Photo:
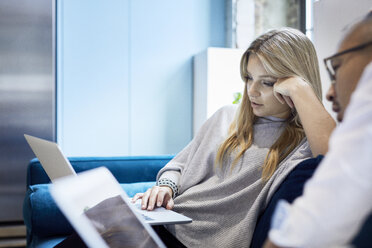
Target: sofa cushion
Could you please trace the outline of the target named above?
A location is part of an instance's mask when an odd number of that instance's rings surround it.
[[[28,230],[40,238],[52,236],[62,236],[71,234],[73,230],[70,224],[58,208],[49,191],[49,184],[39,184],[35,185],[29,186],[27,191],[23,209],[24,211],[24,220]],[[149,188],[155,185],[155,182],[143,182],[139,183],[120,184],[129,197],[133,197],[138,192],[144,192]]]

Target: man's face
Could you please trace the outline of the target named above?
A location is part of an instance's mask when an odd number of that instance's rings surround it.
[[[370,61],[371,56],[366,56],[365,52],[368,51],[366,50],[362,50],[358,51],[352,52],[336,57],[332,63],[334,68],[336,72],[336,77],[335,84],[331,85],[331,86],[327,93],[327,99],[333,103],[333,109],[337,114],[337,120],[342,121],[344,116],[344,112],[348,105],[350,100],[351,95],[355,88],[360,78],[365,67]],[[340,52],[359,45],[361,44],[360,39],[354,38],[346,37],[340,46],[337,52]],[[368,52],[370,52],[369,48]]]

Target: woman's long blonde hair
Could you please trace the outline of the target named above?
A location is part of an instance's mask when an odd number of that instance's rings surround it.
[[[243,96],[237,116],[230,126],[228,138],[221,145],[218,150],[216,158],[216,164],[223,166],[226,158],[232,155],[233,150],[237,152],[232,164],[232,169],[245,152],[253,143],[253,126],[257,118],[253,113],[250,101],[247,92],[247,67],[250,55],[255,54],[259,59],[268,73],[276,78],[284,78],[294,76],[300,77],[309,83],[320,101],[322,100],[322,96],[318,62],[316,52],[312,43],[305,35],[296,29],[288,28],[283,28],[270,31],[260,36],[255,40],[251,44],[242,57],[240,66],[241,76],[245,84]],[[303,128],[297,112],[295,110],[286,121],[285,127],[281,135],[270,148],[263,165],[262,178],[265,182],[273,175],[279,163],[289,155],[299,144],[305,136]]]

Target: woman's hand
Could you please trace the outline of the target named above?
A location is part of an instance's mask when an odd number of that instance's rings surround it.
[[[274,85],[274,95],[278,100],[282,104],[286,103],[290,108],[294,108],[296,106],[295,105],[291,98],[296,90],[301,89],[305,89],[305,90],[309,88],[309,85],[302,79],[300,77],[294,76],[295,77],[284,78],[278,79],[278,80]]]
[[[305,132],[308,141],[310,145],[313,156],[316,156],[320,154],[325,155],[328,149],[328,140],[335,126],[335,122],[324,107],[316,95],[312,87],[300,77],[296,76],[292,77],[280,79],[274,84],[274,95],[282,104],[287,103],[291,108],[295,108],[298,114]]]
[[[158,207],[162,206],[169,210],[173,208],[174,206],[174,202],[172,198],[173,192],[171,188],[167,186],[154,186],[146,191],[145,193],[138,193],[132,198],[132,202],[136,202],[138,199],[142,199],[141,208],[141,209],[145,210],[146,209],[151,211],[152,210],[156,207]]]

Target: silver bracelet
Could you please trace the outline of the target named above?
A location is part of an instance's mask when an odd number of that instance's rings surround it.
[[[167,186],[171,188],[173,192],[173,196],[172,197],[173,199],[177,196],[178,192],[178,186],[171,180],[167,178],[163,178],[158,181],[157,181],[156,185],[159,186]]]

